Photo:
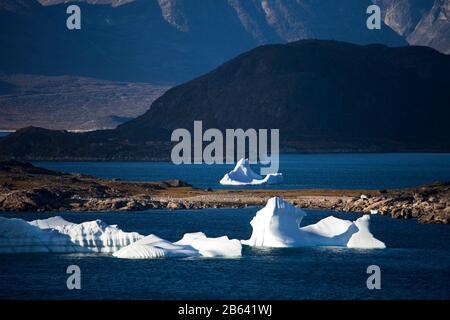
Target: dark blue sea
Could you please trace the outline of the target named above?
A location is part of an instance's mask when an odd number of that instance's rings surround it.
[[[0,138],[3,137],[4,137],[12,133],[12,131],[4,131],[0,130]]]
[[[387,249],[363,250],[340,248],[260,249],[244,247],[242,257],[233,259],[207,258],[136,260],[124,260],[97,254],[30,254],[0,255],[0,298],[13,299],[450,299],[450,226],[420,224],[414,220],[397,220],[374,214],[371,218],[371,230],[375,237],[386,243]],[[282,157],[280,170],[285,176],[285,183],[278,188],[380,188],[403,187],[440,180],[450,180],[450,154],[366,154],[325,155],[291,155]],[[109,224],[118,224],[124,231],[136,231],[145,235],[153,233],[170,241],[178,240],[184,233],[201,231],[212,237],[226,235],[231,238],[246,239],[251,235],[250,221],[259,207],[241,209],[213,209],[172,211],[162,210],[121,213],[50,213],[0,214],[7,217],[18,217],[28,220],[59,215],[70,221],[79,222],[100,219]],[[155,180],[179,178],[200,187],[218,187],[217,181],[232,166],[176,166],[165,163],[40,163],[35,164],[49,168],[72,172],[80,172],[96,176],[129,180]],[[353,220],[361,215],[357,213],[338,213],[331,211],[308,210],[308,215],[303,221],[304,226],[330,215]],[[73,264],[80,265],[82,290],[71,290],[66,289],[66,267]],[[365,284],[368,276],[366,272],[368,265],[378,265],[381,270],[381,290],[369,290]]]
[[[307,154],[281,155],[279,172],[283,173],[284,182],[278,185],[256,186],[252,188],[288,189],[320,188],[343,189],[376,189],[408,187],[440,180],[450,181],[450,154],[400,154]],[[124,180],[141,181],[158,181],[166,179],[180,179],[200,188],[236,188],[227,186],[222,186],[218,183],[225,173],[233,169],[234,165],[175,165],[169,162],[54,162],[37,162],[36,165],[52,169],[70,172],[78,172],[104,178],[119,178]],[[259,173],[259,168],[254,166],[254,171]]]
[[[412,220],[404,221],[382,216],[372,216],[371,229],[375,236],[386,243],[388,249],[364,250],[341,248],[258,249],[244,247],[242,258],[225,259],[217,258],[196,258],[182,259],[164,258],[152,260],[125,260],[97,254],[30,254],[0,255],[0,298],[18,299],[450,299],[450,231],[447,225],[423,225]],[[78,222],[100,218],[109,224],[117,224],[126,231],[137,231],[143,234],[153,233],[172,241],[178,240],[186,232],[204,231],[209,237],[227,234],[230,238],[245,239],[251,235],[250,221],[258,208],[241,209],[213,209],[176,211],[156,210],[148,212],[124,213],[71,213],[61,214],[66,220]],[[70,291],[66,287],[66,267],[73,264],[81,268],[81,290]],[[381,290],[369,290],[366,285],[368,265],[378,265],[381,270]],[[309,210],[303,224],[312,223],[330,214],[347,219],[356,219],[359,214],[338,214],[334,212]],[[54,214],[20,214],[22,218],[29,220],[48,217]],[[1,214],[8,217],[20,215]]]

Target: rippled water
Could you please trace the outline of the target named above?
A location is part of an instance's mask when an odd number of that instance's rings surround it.
[[[235,299],[243,298],[248,299],[450,299],[450,239],[449,226],[439,225],[422,225],[413,220],[403,221],[381,216],[372,216],[371,229],[375,236],[386,243],[388,249],[372,250],[362,250],[342,248],[258,249],[244,247],[242,258],[225,259],[207,258],[136,260],[121,260],[107,255],[85,254],[32,254],[0,255],[0,298],[47,299]],[[118,213],[66,213],[60,214],[66,219],[77,223],[100,218],[109,224],[117,224],[126,231],[137,231],[145,235],[153,233],[172,241],[179,239],[186,232],[204,231],[208,236],[227,235],[232,238],[243,239],[251,235],[250,221],[258,208],[242,209],[214,209],[173,211],[159,210],[144,212]],[[80,265],[82,275],[82,290],[66,290],[66,267],[72,264]],[[373,263],[381,268],[381,290],[369,291],[366,286],[366,268]],[[360,214],[335,213],[330,211],[309,210],[303,224],[313,223],[330,214],[347,219],[356,219]],[[9,217],[20,217],[29,220],[48,217],[55,214],[39,213],[23,214],[0,214]]]

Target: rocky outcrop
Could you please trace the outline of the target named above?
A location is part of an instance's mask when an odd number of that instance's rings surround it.
[[[416,188],[402,190],[376,191],[374,195],[364,195],[345,198],[327,199],[330,201],[309,201],[305,202],[300,200],[296,202],[296,205],[307,208],[324,208],[347,212],[361,212],[374,214],[389,215],[394,218],[399,219],[404,219],[417,218],[420,222],[429,223],[439,223],[446,224],[450,223],[450,183],[437,183]]]
[[[2,161],[0,165],[0,211],[17,211],[21,212],[30,211],[137,211],[163,207],[159,201],[153,201],[150,193],[180,189],[191,188],[189,185],[179,180],[173,180],[149,183],[131,183],[114,180],[105,180],[83,175],[62,173],[35,167],[28,163],[13,161]]]

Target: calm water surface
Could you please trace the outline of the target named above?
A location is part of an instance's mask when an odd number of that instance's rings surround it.
[[[414,221],[395,220],[380,216],[372,216],[371,229],[376,237],[385,242],[388,248],[383,250],[360,250],[341,248],[261,249],[243,248],[243,257],[234,259],[206,258],[140,260],[120,260],[107,255],[90,254],[32,254],[0,255],[0,298],[47,299],[300,299],[450,299],[450,226],[436,225],[422,225]],[[439,180],[450,180],[450,154],[321,154],[317,155],[290,155],[281,157],[280,171],[285,175],[285,183],[269,188],[381,188],[406,187]],[[144,212],[114,213],[58,213],[68,220],[79,223],[100,218],[109,224],[118,224],[124,231],[136,231],[145,235],[153,233],[170,241],[178,240],[184,233],[201,231],[212,237],[224,235],[238,239],[247,239],[251,233],[250,221],[259,208],[241,209],[214,209],[173,211],[159,210]],[[105,178],[119,178],[132,181],[159,180],[179,178],[199,187],[220,187],[218,181],[232,166],[207,165],[176,166],[169,163],[99,163],[37,162],[39,166],[69,172],[78,172]],[[82,291],[70,291],[66,289],[66,267],[72,264],[80,265],[82,272]],[[371,291],[366,288],[367,267],[373,264],[380,266],[382,274],[382,290]],[[344,214],[327,211],[309,210],[303,225],[315,222],[331,214],[346,219],[357,219],[359,213]],[[30,220],[52,216],[56,213],[3,214],[7,217],[19,217]]]
[[[450,235],[448,226],[438,225],[422,225],[414,221],[395,220],[381,216],[372,216],[371,229],[375,236],[385,242],[388,249],[362,250],[342,248],[257,249],[244,247],[243,257],[234,259],[207,258],[136,260],[121,260],[107,255],[65,254],[30,254],[0,255],[0,298],[43,299],[450,299]],[[126,231],[137,231],[143,234],[154,233],[171,241],[178,240],[186,232],[204,231],[208,236],[227,235],[232,238],[245,239],[251,235],[250,221],[258,208],[241,209],[214,209],[173,211],[159,210],[135,213],[66,213],[60,214],[69,221],[80,222],[99,218],[110,224],[117,224]],[[82,271],[82,290],[66,290],[66,267],[72,264],[79,265]],[[366,286],[366,268],[373,264],[380,266],[382,274],[382,290],[369,291]],[[331,214],[348,219],[356,219],[360,214],[339,214],[328,211],[309,210],[303,224],[312,223]],[[53,214],[1,214],[8,217],[19,216],[28,220],[52,216]]]
[[[375,189],[408,187],[440,180],[450,181],[450,154],[298,154],[296,155],[282,155],[280,159],[280,171],[284,176],[284,183],[277,185],[270,185],[265,188],[292,189],[302,188],[361,189]],[[233,169],[234,165],[175,165],[169,162],[164,163],[138,162],[39,162],[35,165],[67,172],[77,172],[105,178],[117,178],[134,181],[156,181],[168,179],[180,179],[201,188],[235,188],[222,186],[218,183],[225,173]],[[255,188],[264,188],[264,186],[258,186]],[[259,172],[257,167],[254,171]]]

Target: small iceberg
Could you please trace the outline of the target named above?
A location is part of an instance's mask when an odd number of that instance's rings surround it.
[[[250,239],[241,241],[241,244],[258,247],[295,247],[318,246],[339,246],[353,248],[363,248],[367,249],[378,248],[385,248],[385,244],[374,237],[369,230],[370,215],[365,215],[353,222],[348,220],[339,219],[331,216],[323,219],[315,224],[309,225],[304,227],[300,227],[303,218],[307,213],[301,209],[295,207],[277,196],[268,200],[266,206],[257,212],[251,223],[253,229],[252,234]]]
[[[11,219],[0,217],[0,253],[24,253],[43,252],[66,253],[86,253],[90,252],[105,253],[112,253],[122,248],[143,238],[143,236],[135,232],[124,232],[115,225],[110,225],[98,220],[77,224],[69,222],[58,216],[47,219],[28,222],[24,220],[15,218]]]
[[[254,172],[251,168],[248,159],[240,159],[233,170],[226,174],[224,176],[220,181],[220,184],[225,185],[251,185],[272,184],[276,184],[282,182],[283,178],[282,173],[274,173],[266,175],[264,178]]]
[[[173,243],[160,238],[154,235],[150,235],[114,253],[114,257],[132,259],[148,259],[164,257],[237,257],[241,256],[241,251],[242,247],[240,241],[235,239],[231,240],[226,236],[215,238],[209,238],[203,232],[185,234],[181,240]]]

